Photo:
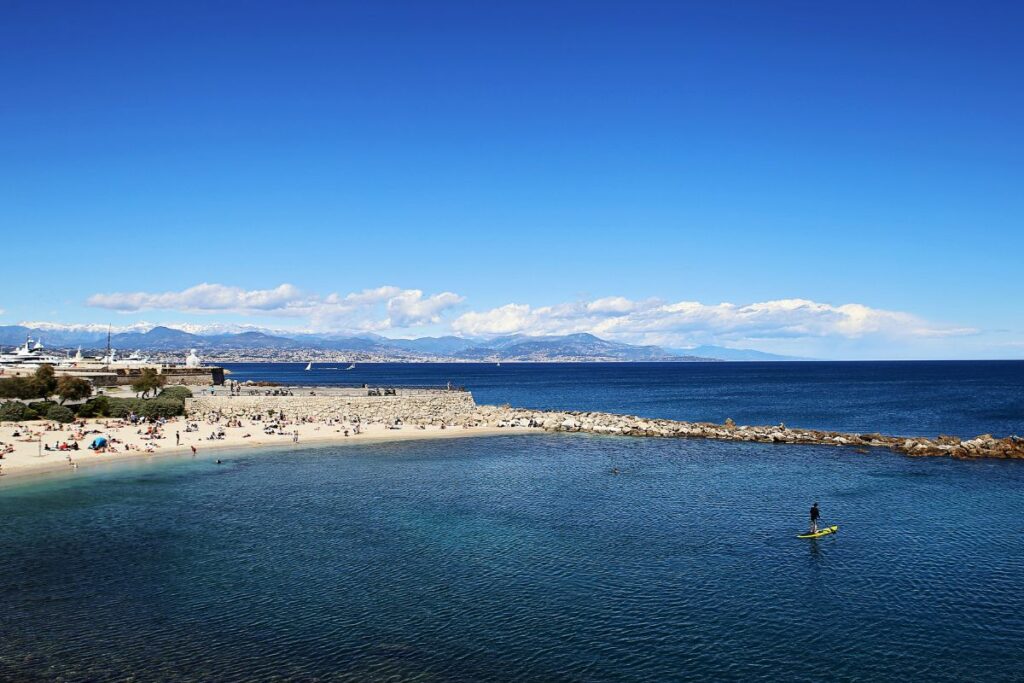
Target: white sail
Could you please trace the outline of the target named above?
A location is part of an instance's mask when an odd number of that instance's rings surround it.
[[[305,370],[308,371],[312,370],[312,362],[309,362],[306,367]]]

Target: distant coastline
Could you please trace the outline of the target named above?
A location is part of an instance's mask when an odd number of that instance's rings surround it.
[[[990,459],[1024,460],[1024,438],[1013,436],[997,438],[987,434],[968,439],[950,436],[926,438],[794,428],[784,425],[740,426],[730,419],[720,424],[642,417],[598,411],[559,411],[476,404],[470,393],[461,391],[404,389],[389,397],[342,390],[304,391],[310,387],[293,386],[284,396],[262,389],[237,392],[194,387],[196,398],[185,399],[185,416],[167,419],[154,431],[123,419],[88,419],[65,425],[46,420],[0,424],[0,445],[9,445],[0,467],[3,482],[23,481],[42,475],[74,474],[81,465],[86,467],[176,455],[183,457],[215,451],[259,448],[277,450],[311,444],[318,445],[473,436],[580,433],[606,437],[644,437],[711,440],[768,444],[842,447],[864,455],[884,450],[910,457],[946,457],[965,460]],[[87,447],[99,435],[105,447],[95,452]]]
[[[449,336],[394,339],[371,334],[358,335],[291,333],[251,330],[230,333],[198,334],[164,326],[156,326],[144,332],[119,332],[111,336],[92,329],[84,330],[73,326],[40,328],[21,325],[0,326],[0,346],[21,344],[29,337],[43,340],[49,349],[66,352],[104,350],[108,341],[116,349],[146,352],[151,358],[178,357],[194,348],[212,362],[461,362],[713,362],[726,360],[789,361],[806,359],[767,353],[751,349],[738,349],[706,345],[688,349],[670,349],[652,345],[639,345],[603,339],[588,333],[536,336],[518,334],[484,339]]]

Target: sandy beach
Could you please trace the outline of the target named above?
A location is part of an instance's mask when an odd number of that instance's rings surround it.
[[[192,456],[194,446],[196,455],[207,455],[212,451],[246,448],[284,449],[314,444],[352,443],[542,433],[542,429],[521,427],[448,427],[408,425],[395,429],[380,423],[363,424],[356,433],[352,425],[309,422],[282,425],[281,429],[266,434],[264,423],[244,420],[230,423],[213,423],[180,417],[168,419],[152,437],[150,424],[134,425],[110,418],[83,420],[65,425],[44,421],[0,424],[0,484],[40,475],[75,471],[97,465],[170,456]],[[106,438],[111,445],[99,452],[87,448],[98,437]],[[79,450],[61,450],[61,444],[76,444]],[[191,424],[195,431],[187,431]]]

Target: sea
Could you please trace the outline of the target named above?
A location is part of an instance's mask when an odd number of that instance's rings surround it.
[[[716,362],[640,363],[513,363],[359,364],[351,371],[345,363],[313,364],[313,370],[305,371],[306,363],[225,364],[233,381],[260,380],[292,384],[359,386],[462,386],[471,391],[478,403],[542,409],[605,411],[653,417],[722,423],[728,418],[745,425],[776,425],[853,432],[916,436],[954,435],[968,438],[986,433],[998,436],[1024,435],[1024,361],[958,361],[894,362]]]
[[[191,458],[168,458],[81,470],[77,475],[0,485],[0,680],[25,681],[874,681],[1021,681],[1024,646],[1024,462],[960,461],[821,447],[563,434],[543,434],[231,451]],[[303,370],[305,364],[230,365],[231,379],[380,386],[466,385],[478,401],[546,408],[605,410],[661,417],[907,434],[1024,434],[1024,362],[957,363],[802,363],[359,365],[353,370]],[[813,501],[839,533],[817,540],[798,539]]]

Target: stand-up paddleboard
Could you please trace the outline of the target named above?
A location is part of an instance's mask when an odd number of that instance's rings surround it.
[[[825,528],[819,530],[815,533],[811,534],[811,533],[797,535],[796,538],[807,539],[812,539],[821,537],[832,534],[838,531],[838,526],[836,525]]]

